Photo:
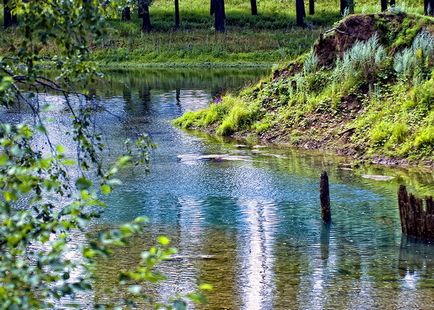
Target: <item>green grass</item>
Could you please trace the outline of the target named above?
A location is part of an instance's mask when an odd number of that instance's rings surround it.
[[[186,128],[204,128],[217,134],[247,137],[255,136],[259,139],[275,142],[283,142],[298,146],[331,149],[369,158],[376,156],[403,158],[419,161],[434,161],[434,19],[417,15],[371,15],[375,35],[363,43],[356,42],[330,65],[322,66],[320,60],[313,51],[300,57],[288,66],[282,66],[269,78],[241,92],[238,96],[228,95],[219,103],[212,103],[209,109],[188,113],[175,121],[176,125]],[[364,20],[365,16],[354,16],[349,18]],[[329,34],[326,39],[333,39],[336,34]],[[406,54],[406,60],[402,60],[402,54]],[[405,65],[396,65],[404,61]],[[404,66],[406,70],[398,69]],[[215,114],[216,109],[221,113]]]
[[[155,0],[150,9],[151,19],[154,29],[151,33],[142,33],[140,28],[141,22],[133,11],[133,20],[129,22],[110,20],[107,34],[99,41],[92,44],[93,60],[102,66],[115,68],[122,67],[164,66],[247,66],[268,65],[286,61],[308,51],[319,35],[339,20],[339,4],[338,0],[317,1],[315,15],[306,17],[307,28],[303,29],[295,26],[295,6],[293,1],[283,0],[258,0],[258,16],[250,16],[250,0],[226,0],[226,24],[227,32],[223,34],[216,34],[213,28],[213,18],[209,14],[209,1],[198,0],[180,1],[181,29],[174,31],[173,0]],[[11,46],[16,44],[20,37],[14,30],[0,31],[0,54],[12,53]],[[356,12],[374,12],[379,10],[379,0],[369,0],[356,3]],[[410,0],[406,6],[408,10],[422,12],[423,5],[421,0]],[[48,45],[43,52],[52,56],[56,51]]]

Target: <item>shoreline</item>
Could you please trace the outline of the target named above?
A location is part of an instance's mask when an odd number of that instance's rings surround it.
[[[176,69],[197,68],[226,69],[240,69],[271,68],[278,63],[271,63],[267,62],[261,63],[248,62],[244,63],[236,63],[230,62],[226,63],[208,62],[202,62],[182,63],[184,62],[174,63],[165,62],[157,63],[145,63],[123,62],[116,63],[112,62],[107,63],[101,62],[91,62],[100,69],[113,70],[143,69],[170,69],[174,68]]]
[[[413,160],[406,158],[394,158],[379,154],[365,155],[359,153],[357,154],[349,154],[349,152],[343,152],[343,149],[328,147],[318,147],[318,141],[310,140],[304,140],[304,143],[300,145],[292,144],[288,141],[282,142],[271,141],[257,136],[249,135],[249,132],[245,132],[234,135],[226,136],[222,137],[215,134],[212,127],[204,128],[193,128],[183,129],[187,132],[194,132],[208,135],[214,138],[217,137],[227,139],[232,142],[239,143],[243,143],[249,146],[249,147],[255,145],[251,143],[252,139],[257,144],[267,147],[282,149],[290,149],[300,151],[320,153],[327,155],[341,157],[347,159],[351,166],[368,165],[373,165],[390,168],[410,169],[415,168],[426,170],[428,172],[434,172],[434,159],[429,159]]]

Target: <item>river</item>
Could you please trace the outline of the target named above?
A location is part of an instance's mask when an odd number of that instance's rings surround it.
[[[128,247],[116,250],[114,258],[97,261],[95,290],[87,297],[86,304],[115,300],[125,294],[116,283],[117,271],[128,269],[138,262],[140,253],[160,233],[169,236],[178,251],[173,260],[164,263],[160,268],[169,278],[155,289],[163,299],[176,293],[189,293],[199,283],[211,283],[215,288],[209,295],[209,304],[198,308],[223,309],[434,309],[434,245],[414,242],[401,236],[396,194],[399,184],[405,184],[419,195],[434,194],[434,175],[432,171],[378,167],[349,167],[347,159],[316,152],[306,152],[283,148],[255,145],[241,146],[236,142],[178,129],[171,125],[170,121],[188,111],[206,107],[211,99],[225,91],[235,91],[267,74],[267,70],[216,70],[206,69],[195,71],[175,70],[144,70],[128,72],[110,72],[96,88],[99,100],[111,113],[102,112],[95,116],[96,123],[105,134],[105,143],[109,146],[108,156],[116,156],[126,137],[134,138],[139,133],[147,132],[158,146],[151,153],[150,173],[140,166],[123,171],[120,177],[124,182],[106,200],[108,206],[102,217],[92,224],[93,229],[121,224],[138,216],[148,216],[150,223],[145,235],[135,238]],[[332,225],[328,227],[321,223],[319,204],[319,176],[322,171],[329,172],[332,209]],[[195,156],[226,153],[231,160],[204,160]],[[392,180],[380,181],[365,178],[367,174],[392,176]],[[82,235],[70,242],[80,244],[87,241]]]

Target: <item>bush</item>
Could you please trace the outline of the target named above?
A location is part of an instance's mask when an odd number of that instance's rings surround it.
[[[361,80],[371,82],[376,76],[382,63],[386,58],[386,52],[383,46],[379,44],[378,36],[375,33],[371,38],[364,42],[360,41],[356,42],[349,50],[345,52],[342,58],[337,61],[333,75],[333,79],[336,81],[343,82],[345,86],[344,89],[349,89]]]
[[[434,36],[426,31],[421,31],[415,38],[411,46],[411,47],[406,48],[396,54],[394,58],[394,70],[401,79],[420,79],[430,73],[428,73],[434,62]]]

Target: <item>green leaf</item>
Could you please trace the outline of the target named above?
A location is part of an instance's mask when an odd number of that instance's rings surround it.
[[[5,154],[0,154],[0,166],[6,165],[9,159],[9,157]]]
[[[77,189],[80,190],[85,190],[90,188],[93,184],[90,180],[84,177],[81,177],[77,179],[75,184]]]
[[[203,283],[205,284],[201,284],[199,287],[200,290],[209,291],[213,290],[213,286],[211,284]]]
[[[160,244],[166,246],[164,245],[169,245],[170,243],[170,239],[168,237],[164,236],[161,236],[157,237],[158,244],[159,242]]]
[[[65,152],[65,148],[61,145],[56,145],[56,151],[61,154],[63,154]]]
[[[109,185],[105,184],[104,184],[102,185],[101,186],[101,191],[102,193],[108,195],[106,194],[110,194],[112,189],[111,188]]]

